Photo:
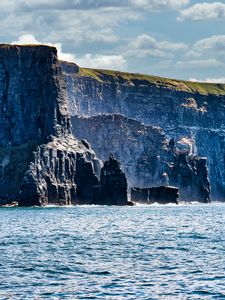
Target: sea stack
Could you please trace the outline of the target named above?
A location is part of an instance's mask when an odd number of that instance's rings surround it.
[[[125,174],[122,170],[119,161],[114,158],[112,153],[109,158],[105,163],[101,171],[100,182],[99,186],[97,187],[96,194],[96,204],[113,205],[128,205],[127,190],[127,180]]]

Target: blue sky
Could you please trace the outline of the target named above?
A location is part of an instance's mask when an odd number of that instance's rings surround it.
[[[143,73],[175,78],[219,82],[225,82],[225,1],[161,0],[31,0],[0,0],[0,34],[2,43],[41,43],[54,45],[58,48],[59,58],[75,62],[82,66],[88,67],[114,69],[118,70]]]

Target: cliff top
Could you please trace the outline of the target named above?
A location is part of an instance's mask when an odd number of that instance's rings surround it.
[[[164,78],[157,76],[151,75],[147,75],[136,73],[132,73],[101,69],[79,68],[76,70],[77,66],[78,65],[74,64],[74,76],[88,77],[96,80],[99,82],[111,82],[114,80],[121,82],[121,84],[127,84],[131,85],[136,84],[151,84],[155,85],[159,87],[192,93],[198,93],[203,95],[207,95],[212,94],[219,96],[225,96],[225,84],[208,83],[200,82],[193,82],[189,81],[172,79],[168,78]],[[72,68],[73,63],[68,63],[68,67]],[[66,62],[62,62],[65,67]]]
[[[130,73],[117,71],[98,69],[80,68],[79,75],[82,76],[86,76],[91,77],[99,81],[106,82],[113,78],[117,78],[119,80],[125,81],[133,84],[138,81],[146,82],[154,84],[159,87],[163,87],[180,91],[203,94],[206,95],[210,94],[221,95],[225,95],[225,84],[208,83],[200,82],[193,82],[189,81],[172,79],[168,78],[164,78],[152,75],[147,75],[136,73]]]
[[[41,44],[0,44],[0,49],[10,49],[18,47],[26,48],[26,47],[30,49],[31,48],[42,48],[57,49],[53,46],[52,46]]]
[[[14,55],[15,51],[17,53],[25,53],[27,54],[32,53],[36,53],[37,56],[41,54],[42,55],[57,55],[57,50],[55,47],[47,45],[37,44],[28,44],[24,45],[16,44],[13,45],[9,44],[0,44],[0,51],[2,55]]]

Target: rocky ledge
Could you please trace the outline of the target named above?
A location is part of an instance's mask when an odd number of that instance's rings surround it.
[[[163,204],[168,204],[172,203],[175,204],[179,204],[178,199],[179,195],[179,191],[178,188],[174,187],[166,186],[162,186],[158,187],[154,187],[142,189],[136,187],[131,189],[131,201],[135,203],[150,204],[156,203]]]

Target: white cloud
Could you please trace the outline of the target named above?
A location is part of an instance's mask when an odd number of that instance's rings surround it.
[[[12,11],[16,8],[17,4],[16,6],[16,1],[14,0],[9,1],[7,0],[1,0],[0,3],[0,10],[3,12],[8,12]]]
[[[167,41],[158,41],[154,38],[146,34],[144,34],[139,36],[128,44],[126,52],[125,52],[127,56],[142,57],[169,57],[173,56],[173,53],[179,51],[183,51],[187,49],[186,45],[182,43],[174,43]]]
[[[215,35],[200,40],[194,43],[192,46],[191,50],[190,50],[185,53],[186,61],[178,63],[188,66],[193,66],[202,68],[219,67],[225,67],[225,62],[224,58],[225,52],[225,35]]]
[[[116,69],[142,72],[149,72],[149,66],[151,62],[151,72],[164,76],[183,77],[187,78],[194,74],[197,78],[212,77],[224,77],[224,54],[223,35],[202,39],[191,46],[184,43],[188,41],[185,32],[189,30],[188,23],[183,24],[176,33],[172,28],[176,26],[175,15],[185,11],[185,5],[203,2],[215,2],[210,0],[135,0],[9,0],[0,0],[0,8],[1,42],[9,42],[13,40],[18,43],[40,43],[57,46],[59,58],[63,60],[72,61],[87,67]],[[207,37],[207,25],[204,30],[202,27],[195,33],[198,38],[203,36]],[[179,11],[174,13],[167,11],[162,14],[154,15],[152,13],[170,9]],[[172,22],[168,26],[168,37],[162,38],[165,33],[166,22]],[[163,17],[165,17],[161,24],[156,23]],[[224,0],[217,0],[220,6]],[[180,44],[178,34],[181,38]]]
[[[36,40],[36,39],[33,35],[29,34],[23,34],[25,35],[21,35],[18,39],[19,40],[13,41],[12,40],[11,44],[20,44],[18,45],[22,44],[20,45],[29,44],[41,44],[40,42]]]
[[[201,57],[202,55],[202,53],[201,53],[196,50],[192,50],[194,49],[190,50],[185,53],[185,57],[191,59],[196,58],[194,59]]]
[[[87,54],[84,56],[76,59],[76,63],[81,66],[83,67],[94,68],[107,69],[124,70],[125,66],[126,66],[126,62],[125,58],[121,55],[97,55]]]
[[[208,78],[204,81],[206,82],[211,83],[220,83],[225,84],[225,78]]]
[[[221,2],[217,2],[209,3],[205,2],[203,3],[199,3],[181,11],[180,10],[180,15],[178,18],[179,21],[189,20],[200,21],[206,20],[221,19],[225,18],[225,4]]]
[[[9,0],[11,1],[5,0],[1,0],[0,7],[8,8],[12,9],[16,8],[21,10],[19,11],[32,11],[33,9],[38,10],[97,10],[103,8],[115,8],[134,7],[142,9],[156,10],[161,9],[178,9],[190,2],[189,0],[71,0],[56,0],[52,1],[46,0]]]
[[[3,36],[2,41],[7,42],[17,39],[17,36],[23,36],[29,33],[34,34],[37,40],[46,43],[57,44],[59,51],[59,56],[65,58],[65,50],[70,53],[77,53],[81,56],[87,53],[94,53],[99,54],[107,52],[115,55],[119,54],[117,46],[122,44],[125,40],[124,36],[128,36],[132,35],[132,28],[135,28],[135,24],[144,19],[146,10],[152,11],[170,8],[171,9],[177,9],[190,1],[188,0],[56,0],[52,1],[46,0],[0,0],[0,7],[1,36]],[[157,57],[165,56],[165,51],[158,49],[152,49],[145,54],[144,49],[140,55],[145,56],[149,54]],[[124,32],[124,28],[128,28],[128,24],[131,32]],[[69,59],[67,53],[67,60],[73,60],[74,57],[70,55]],[[171,48],[172,44],[166,46]]]
[[[178,60],[177,65],[187,68],[202,68],[219,67],[224,66],[224,63],[213,58],[208,58],[210,59],[199,59],[193,60],[179,61]]]
[[[135,6],[140,7],[145,9],[154,10],[162,9],[167,8],[174,9],[178,9],[185,5],[189,3],[189,0],[130,0],[131,3]]]
[[[225,84],[225,77],[223,78],[207,78],[203,80],[200,80],[195,78],[191,78],[188,80],[195,82],[199,82],[214,83],[220,83]]]
[[[62,49],[62,44],[60,43],[43,43],[37,40],[34,36],[34,35],[29,34],[25,34],[17,38],[19,39],[10,43],[13,44],[23,44],[21,45],[30,44],[43,44],[56,47],[57,48],[58,58],[65,61],[74,62],[83,67],[95,68],[110,69],[114,69],[123,70],[126,65],[126,61],[124,57],[121,55],[97,55],[87,54],[81,57],[77,57],[73,54],[69,53],[64,53]]]
[[[17,41],[14,41],[10,43],[13,44],[17,44],[21,45],[32,44],[43,44],[56,47],[57,48],[58,58],[61,60],[69,61],[71,62],[75,62],[75,56],[72,54],[68,53],[64,53],[62,50],[62,44],[60,43],[54,43],[56,44],[50,43],[43,43],[37,40],[33,35],[29,34],[25,34],[21,36],[20,36]]]
[[[194,49],[195,47],[196,51],[214,51],[216,54],[218,50],[220,53],[221,51],[225,53],[225,35],[216,35],[197,41],[194,45]]]
[[[16,1],[14,0],[10,1],[0,0],[0,7],[1,37],[5,36],[3,40],[9,42],[19,36],[28,33],[34,33],[39,40],[54,43],[60,42],[74,51],[82,44],[89,47],[94,45],[99,47],[100,45],[106,48],[110,45],[115,44],[120,40],[114,32],[120,25],[128,21],[136,22],[142,18],[142,11],[136,11],[132,6],[122,7],[107,7],[101,6],[95,9],[81,9],[78,11],[75,9],[66,9],[67,5],[70,5],[76,1],[45,1],[47,0],[40,1],[34,0],[30,1],[20,0]],[[92,1],[81,1],[83,6]],[[63,2],[65,5],[65,9],[63,9]],[[8,1],[11,3],[7,6]],[[47,6],[50,5],[51,9]],[[103,1],[108,3],[109,1]]]
[[[35,29],[37,32],[37,26],[41,36],[43,31],[47,34],[42,38],[55,43],[59,41],[63,43],[70,43],[70,47],[76,48],[81,45],[90,46],[104,47],[108,47],[119,42],[119,38],[117,34],[120,31],[118,29],[121,23],[129,21],[137,21],[140,15],[135,12],[116,9],[104,9],[106,10],[92,11],[81,11],[77,12],[69,9],[66,13],[61,11],[48,13],[50,14],[38,16],[35,21]],[[117,30],[116,34],[113,30]]]
[[[60,43],[55,43],[57,44],[52,44],[53,47],[54,45],[57,49],[58,57],[61,61],[62,60],[70,62],[76,62],[76,59],[74,55],[70,53],[64,53],[62,50],[62,44]]]

